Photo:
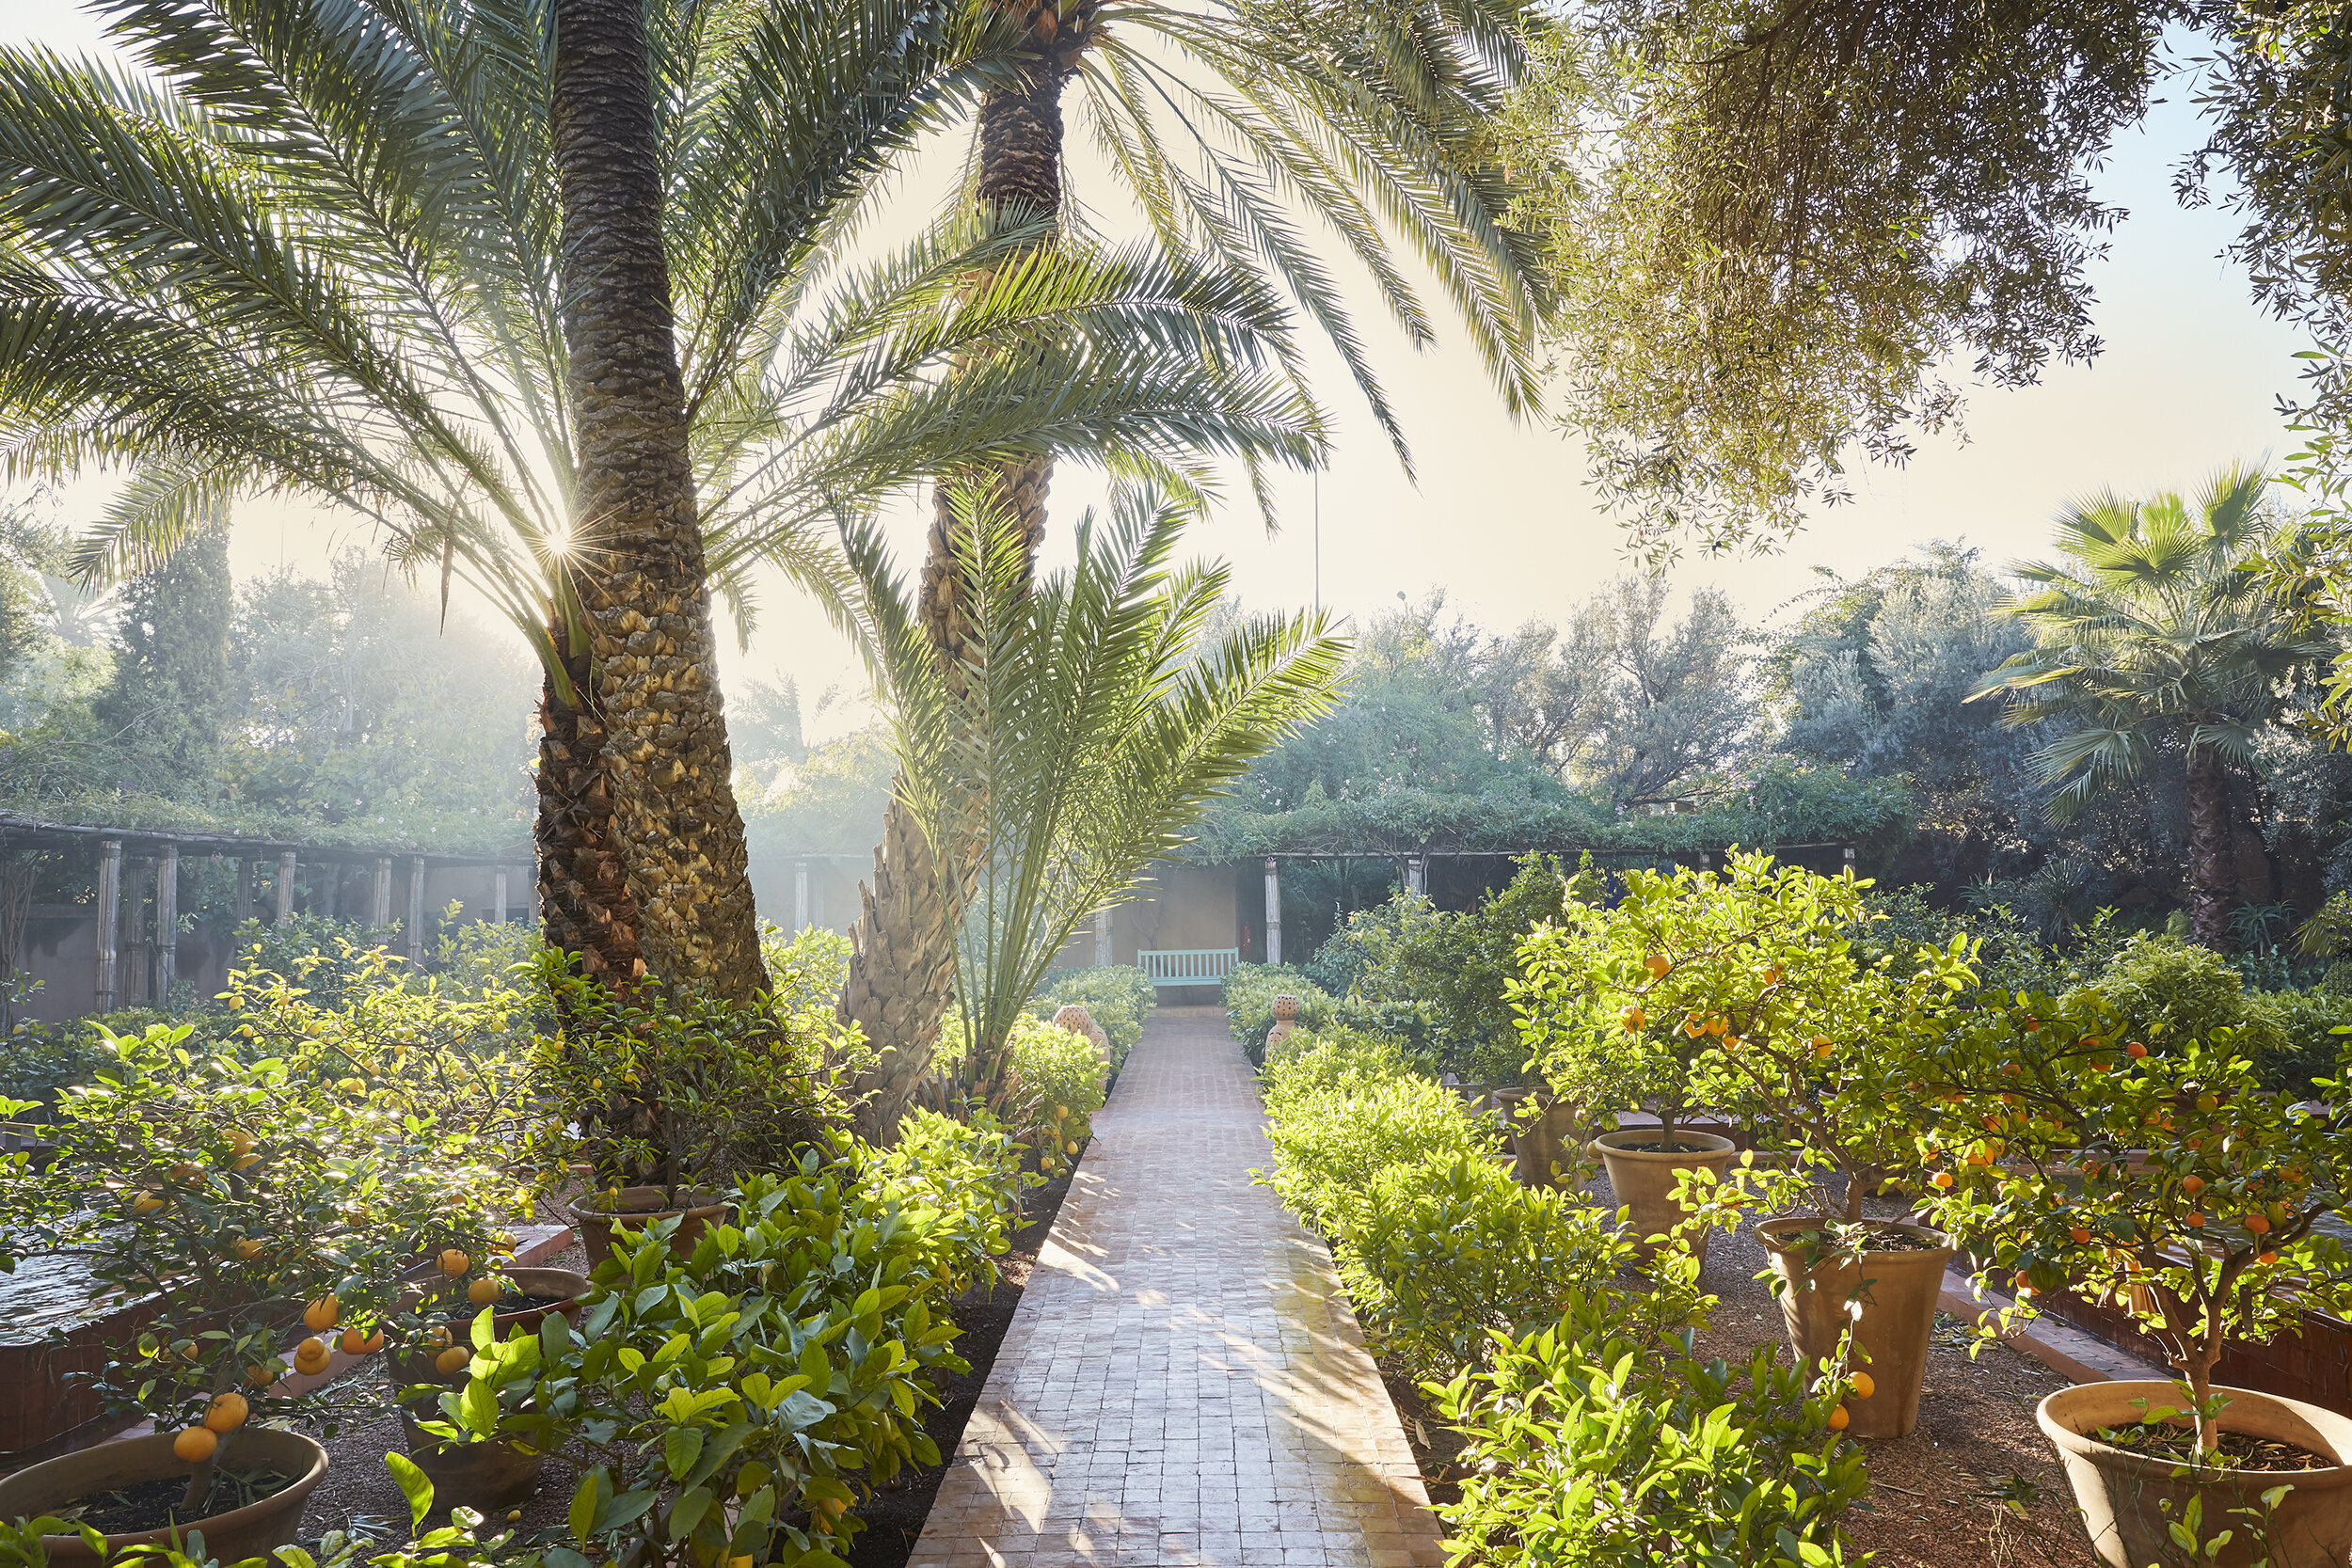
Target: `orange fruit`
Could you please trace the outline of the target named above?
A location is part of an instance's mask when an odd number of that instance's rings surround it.
[[[1875,1382],[1867,1371],[1855,1370],[1850,1374],[1849,1380],[1855,1397],[1867,1400],[1875,1393]]]
[[[134,1212],[140,1215],[151,1214],[161,1210],[165,1205],[164,1198],[150,1191],[141,1190],[134,1197],[131,1205]]]
[[[2185,1222],[2191,1228],[2201,1228],[2206,1224],[2206,1216],[2201,1212],[2192,1212],[2185,1216]]]
[[[452,1341],[451,1332],[446,1323],[437,1323],[432,1325],[425,1331],[424,1338],[427,1343],[443,1346],[449,1345]]]
[[[453,1346],[440,1353],[435,1363],[437,1370],[445,1374],[453,1373],[467,1368],[472,1357],[472,1351],[467,1346]]]
[[[234,1244],[234,1252],[240,1260],[251,1260],[259,1257],[263,1252],[265,1243],[258,1240],[249,1238],[241,1238]]]
[[[2143,1043],[2137,1041],[2127,1042],[2125,1049],[2126,1054],[2136,1059],[2144,1058],[2148,1053],[2147,1048]]]
[[[212,1457],[218,1445],[218,1438],[215,1433],[202,1425],[183,1431],[176,1435],[172,1445],[175,1455],[182,1461],[192,1465],[199,1464]]]
[[[2091,1233],[2088,1227],[2078,1226],[2072,1228],[2069,1233],[2072,1240],[2078,1245],[2089,1244],[2091,1239]]]
[[[470,1270],[471,1261],[467,1252],[454,1248],[445,1249],[439,1256],[438,1265],[443,1275],[453,1277],[461,1276]]]
[[[357,1355],[373,1354],[383,1348],[384,1338],[381,1328],[365,1337],[356,1326],[345,1328],[339,1341],[341,1350],[346,1354]]]
[[[296,1371],[310,1375],[325,1369],[330,1358],[330,1351],[325,1340],[314,1336],[305,1338],[297,1347],[294,1358]]]
[[[2278,1261],[2278,1254],[2274,1251],[2265,1251],[2258,1256],[2257,1262],[2266,1266],[2274,1264]]]
[[[256,1386],[265,1386],[275,1381],[275,1373],[270,1367],[257,1365],[249,1366],[246,1374],[247,1383]]]
[[[1645,966],[1653,980],[1662,979],[1671,971],[1672,963],[1664,955],[1653,953],[1645,960]]]
[[[305,1326],[316,1332],[323,1332],[335,1326],[340,1320],[340,1301],[332,1296],[315,1299],[307,1306],[303,1317]]]
[[[2250,1213],[2246,1216],[2243,1222],[2246,1229],[2250,1233],[2258,1236],[2265,1234],[2272,1228],[2271,1224],[2267,1217],[2260,1213]]]
[[[248,1402],[243,1395],[230,1391],[215,1395],[208,1407],[202,1425],[215,1433],[227,1433],[244,1424],[249,1413]]]
[[[2193,1196],[2202,1190],[2206,1183],[2202,1178],[2193,1173],[2183,1178],[2182,1184],[2183,1191],[2189,1196]]]
[[[1844,1431],[1850,1423],[1850,1416],[1844,1405],[1840,1403],[1833,1409],[1828,1418],[1828,1425],[1832,1431]]]
[[[503,1292],[502,1282],[487,1276],[472,1281],[468,1288],[468,1297],[469,1302],[477,1306],[487,1305],[497,1300]]]
[[[262,1156],[257,1152],[250,1152],[237,1157],[234,1165],[235,1170],[243,1171],[261,1162]]]
[[[1947,1171],[1940,1171],[1935,1173],[1931,1179],[1931,1183],[1939,1189],[1948,1190],[1954,1183],[1954,1179],[1951,1173]]]
[[[229,1142],[232,1154],[241,1157],[251,1152],[254,1147],[253,1140],[249,1133],[241,1129],[231,1129],[229,1134]]]

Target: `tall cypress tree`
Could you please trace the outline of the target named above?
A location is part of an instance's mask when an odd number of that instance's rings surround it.
[[[114,672],[92,705],[102,727],[121,751],[123,783],[181,794],[211,794],[216,784],[221,725],[230,699],[230,636],[234,608],[225,526],[209,531],[174,552],[164,569],[134,579],[126,589]]]

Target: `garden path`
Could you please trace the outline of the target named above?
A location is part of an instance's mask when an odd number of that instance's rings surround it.
[[[1248,1172],[1272,1164],[1249,1069],[1216,1007],[1161,1007],[1152,1015],[1104,1110],[932,1508],[909,1568],[1074,1568],[1075,1564],[1234,1565],[1248,1568],[1439,1568],[1439,1532],[1393,1407],[1366,1352],[1327,1252]]]

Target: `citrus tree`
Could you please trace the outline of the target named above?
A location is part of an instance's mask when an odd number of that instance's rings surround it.
[[[54,1112],[55,1160],[38,1168],[23,1151],[0,1160],[0,1270],[35,1257],[66,1259],[86,1268],[106,1300],[152,1304],[146,1325],[110,1348],[103,1382],[111,1409],[144,1412],[161,1431],[179,1431],[174,1451],[194,1467],[184,1507],[198,1509],[249,1418],[304,1412],[318,1402],[277,1389],[284,1373],[324,1371],[335,1343],[353,1354],[380,1350],[408,1267],[437,1255],[458,1275],[493,1250],[492,1215],[515,1193],[471,1133],[377,1105],[361,1078],[320,1071],[320,1057],[188,1052],[189,1026],[155,1026],[136,1037],[103,1034],[107,1054],[91,1083],[67,1089]],[[0,1117],[29,1107],[0,1100]],[[290,1358],[280,1351],[306,1329]]]
[[[1624,896],[1614,909],[1583,911],[1577,928],[1531,937],[1525,993],[1534,1000],[1572,993],[1581,961],[1589,995],[1568,1027],[1547,1032],[1539,1010],[1528,1015],[1553,1082],[1629,1096],[1667,1116],[1695,1103],[1752,1124],[1785,1159],[1777,1168],[1743,1165],[1740,1176],[1775,1207],[1809,1206],[1825,1221],[1861,1222],[1864,1197],[1917,1164],[1919,1101],[1914,1058],[1934,1042],[1952,996],[1970,983],[1964,943],[1919,952],[1899,974],[1889,957],[1865,963],[1854,938],[1876,916],[1862,898],[1870,882],[1776,863],[1768,854],[1732,850],[1723,871],[1626,872]]]
[[[2264,1092],[2223,1028],[2205,1037],[2137,1039],[2124,1016],[2087,989],[2060,997],[2027,992],[1964,1015],[1938,1053],[1939,1117],[1929,1137],[1928,1203],[1945,1227],[1977,1240],[1979,1283],[1990,1279],[2016,1292],[2001,1321],[2033,1314],[2038,1296],[2061,1288],[2115,1300],[2157,1341],[2185,1385],[2199,1443],[2209,1453],[2218,1445],[2211,1373],[2230,1339],[2265,1341],[2312,1311],[2352,1314],[2352,1259],[2319,1222],[2344,1210],[2352,1178],[2352,1106],[2312,1107]]]

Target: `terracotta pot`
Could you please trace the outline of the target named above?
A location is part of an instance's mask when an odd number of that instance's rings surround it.
[[[2177,1386],[2163,1381],[2120,1381],[2080,1385],[2050,1394],[2037,1408],[2037,1423],[2058,1449],[2099,1560],[2118,1568],[2183,1559],[2168,1531],[2192,1497],[2202,1498],[2201,1535],[2208,1539],[2227,1528],[2233,1534],[2216,1560],[2217,1568],[2242,1568],[2266,1553],[2271,1568],[2342,1568],[2352,1552],[2352,1419],[2311,1404],[2248,1390],[2217,1386],[2213,1391],[2231,1401],[2218,1418],[2223,1430],[2289,1441],[2335,1459],[2332,1466],[2290,1472],[2190,1470],[2177,1462],[2111,1446],[2089,1433],[2138,1422],[2145,1409],[2183,1404],[2186,1397]],[[2263,1492],[2290,1485],[2259,1542],[2237,1509],[2261,1508]]]
[[[1819,1219],[1792,1218],[1762,1222],[1755,1227],[1774,1270],[1788,1285],[1778,1293],[1790,1343],[1802,1362],[1831,1357],[1848,1323],[1849,1304],[1861,1290],[1863,1308],[1855,1324],[1855,1343],[1867,1355],[1855,1355],[1852,1366],[1868,1373],[1875,1386],[1872,1398],[1847,1401],[1850,1436],[1901,1437],[1914,1432],[1944,1273],[1956,1249],[1949,1236],[1922,1226],[1877,1222],[1876,1228],[1899,1232],[1931,1243],[1925,1250],[1864,1252],[1860,1261],[1825,1262],[1807,1270],[1797,1237],[1821,1228]]]
[[[671,1242],[671,1250],[682,1259],[691,1255],[696,1242],[709,1224],[723,1216],[726,1207],[724,1200],[709,1194],[690,1194],[690,1206],[675,1209],[664,1208],[664,1189],[658,1186],[639,1186],[621,1189],[617,1204],[610,1210],[591,1207],[596,1198],[584,1197],[571,1201],[566,1208],[580,1235],[590,1272],[612,1255],[612,1233],[617,1223],[639,1230],[665,1218],[679,1218],[681,1222]]]
[[[547,1455],[498,1440],[443,1446],[438,1439],[421,1431],[411,1411],[402,1410],[409,1457],[435,1485],[435,1507],[440,1511],[462,1505],[485,1512],[509,1507],[535,1492]]]
[[[1562,1162],[1563,1151],[1577,1131],[1575,1108],[1547,1095],[1538,1096],[1541,1112],[1537,1117],[1522,1119],[1518,1115],[1521,1101],[1533,1091],[1505,1091],[1501,1094],[1513,1137],[1515,1178],[1524,1185],[1551,1188],[1560,1184],[1552,1167]]]
[[[1642,1257],[1648,1258],[1661,1248],[1647,1238],[1662,1236],[1688,1217],[1688,1211],[1674,1196],[1681,1170],[1706,1168],[1718,1176],[1739,1156],[1731,1139],[1713,1134],[1677,1130],[1673,1140],[1679,1148],[1673,1151],[1644,1150],[1624,1146],[1659,1142],[1659,1130],[1638,1128],[1599,1135],[1586,1147],[1602,1161],[1617,1205],[1629,1210],[1630,1230]],[[1701,1229],[1692,1238],[1692,1251],[1704,1263],[1708,1229]]]
[[[507,1271],[507,1277],[514,1281],[520,1295],[564,1297],[558,1305],[496,1312],[492,1320],[495,1336],[502,1341],[516,1326],[534,1332],[547,1314],[555,1311],[576,1325],[580,1312],[580,1300],[593,1287],[585,1274],[568,1270],[527,1268]],[[465,1380],[466,1372],[439,1373],[431,1355],[397,1354],[390,1359],[396,1382],[405,1385],[433,1382],[454,1387]],[[403,1297],[396,1309],[409,1311],[424,1298],[421,1292]],[[465,1342],[460,1325],[453,1325],[453,1335],[458,1342]]]
[[[206,1556],[227,1563],[260,1556],[298,1541],[306,1499],[326,1472],[326,1450],[307,1436],[273,1429],[249,1427],[237,1432],[227,1445],[227,1457],[238,1470],[265,1465],[294,1478],[290,1486],[254,1504],[181,1525],[180,1532],[202,1531]],[[167,1477],[185,1478],[195,1468],[172,1454],[175,1433],[160,1433],[102,1445],[33,1465],[0,1481],[0,1517],[11,1520],[51,1513],[87,1496]],[[98,1560],[79,1535],[49,1538],[44,1543],[51,1564],[95,1564]],[[108,1558],[132,1545],[169,1542],[171,1528],[105,1536]]]

